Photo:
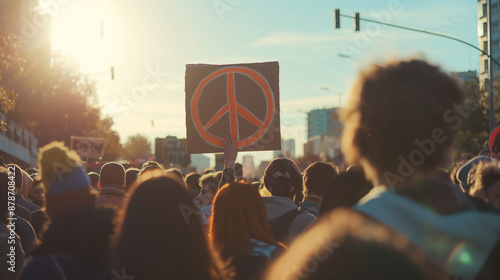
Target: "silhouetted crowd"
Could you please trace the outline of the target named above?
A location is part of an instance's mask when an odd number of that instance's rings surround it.
[[[342,150],[350,166],[344,170],[328,162],[317,161],[302,170],[289,158],[277,158],[269,163],[260,181],[253,182],[243,179],[241,164],[236,163],[238,149],[230,137],[225,138],[224,167],[222,171],[207,170],[202,173],[183,174],[177,169],[166,169],[154,160],[144,163],[141,169],[124,167],[117,162],[107,162],[98,172],[88,172],[79,156],[58,141],[40,148],[37,166],[23,169],[16,164],[0,162],[0,279],[34,279],[49,280],[96,279],[100,280],[141,279],[463,279],[500,279],[500,162],[493,154],[469,155],[453,163],[453,140],[460,129],[458,124],[465,110],[473,110],[460,85],[437,67],[419,59],[370,66],[363,70],[353,88],[348,105],[343,109],[341,117],[343,123]]]

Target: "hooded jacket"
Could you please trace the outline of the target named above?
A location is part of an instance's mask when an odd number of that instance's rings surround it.
[[[389,190],[384,187],[375,187],[367,196],[362,199],[355,209],[372,217],[392,229],[406,236],[412,243],[418,247],[433,261],[438,265],[445,268],[462,279],[475,279],[479,274],[488,275],[487,279],[498,279],[499,269],[484,264],[492,263],[491,258],[497,258],[499,248],[500,228],[500,214],[493,209],[489,211],[478,211],[474,203],[467,202],[467,195],[458,193],[449,185],[436,181],[424,181],[407,188],[399,190]]]
[[[290,199],[285,197],[275,196],[269,197],[262,197],[267,211],[267,217],[269,221],[274,220],[295,209],[298,209],[294,202]],[[290,241],[292,240],[312,225],[312,224],[318,219],[312,215],[308,213],[299,213],[290,225],[287,232],[288,234],[288,238]]]

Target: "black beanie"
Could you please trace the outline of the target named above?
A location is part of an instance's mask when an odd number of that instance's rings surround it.
[[[265,171],[264,178],[264,184],[268,191],[274,196],[288,196],[296,194],[301,188],[302,184],[302,178],[299,167],[291,160],[286,158],[280,158],[272,161],[268,166]]]

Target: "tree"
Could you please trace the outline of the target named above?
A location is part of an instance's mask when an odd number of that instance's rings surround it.
[[[8,117],[14,121],[31,130],[38,139],[39,147],[54,141],[63,141],[69,146],[71,136],[79,136],[105,138],[106,150],[103,160],[114,160],[120,157],[121,151],[121,146],[118,134],[111,129],[113,122],[110,118],[102,118],[95,94],[94,83],[79,71],[79,65],[70,58],[60,53],[54,53],[51,66],[42,64],[36,55],[30,56],[24,72],[19,75],[12,77],[14,87],[19,96],[18,105],[15,111],[9,113]]]
[[[151,145],[149,141],[145,136],[138,134],[129,137],[123,148],[124,159],[133,160],[139,158],[143,158],[151,155]]]
[[[467,82],[464,84],[466,97],[466,101],[467,101],[474,105],[474,110],[467,110],[467,115],[463,119],[462,125],[457,134],[455,144],[456,158],[459,159],[468,153],[476,154],[480,153],[489,135],[489,97],[488,93],[485,89],[480,87],[479,80],[472,82]]]
[[[15,90],[12,89],[9,77],[17,75],[23,71],[23,65],[25,61],[24,56],[21,52],[20,45],[17,41],[16,37],[6,32],[1,32],[0,35],[0,112],[5,114],[11,111],[13,111],[16,105],[18,96]],[[0,118],[0,130],[6,130],[6,123]]]
[[[106,132],[104,136],[106,147],[105,152],[103,158],[104,161],[112,161],[117,159],[121,157],[123,150],[122,146],[120,142],[120,137],[117,132],[111,129],[114,121],[110,118],[106,118],[101,121],[101,125],[107,133]]]

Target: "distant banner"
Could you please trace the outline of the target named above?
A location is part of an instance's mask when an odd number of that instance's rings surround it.
[[[211,153],[224,151],[223,141],[226,135],[231,135],[240,151],[250,151],[281,150],[281,141],[279,111],[279,66],[278,62],[223,65],[193,64],[186,65],[185,85],[186,103],[187,153]]]
[[[103,157],[105,150],[105,142],[103,138],[84,137],[76,136],[71,136],[71,150],[75,150],[82,159],[100,159]]]

